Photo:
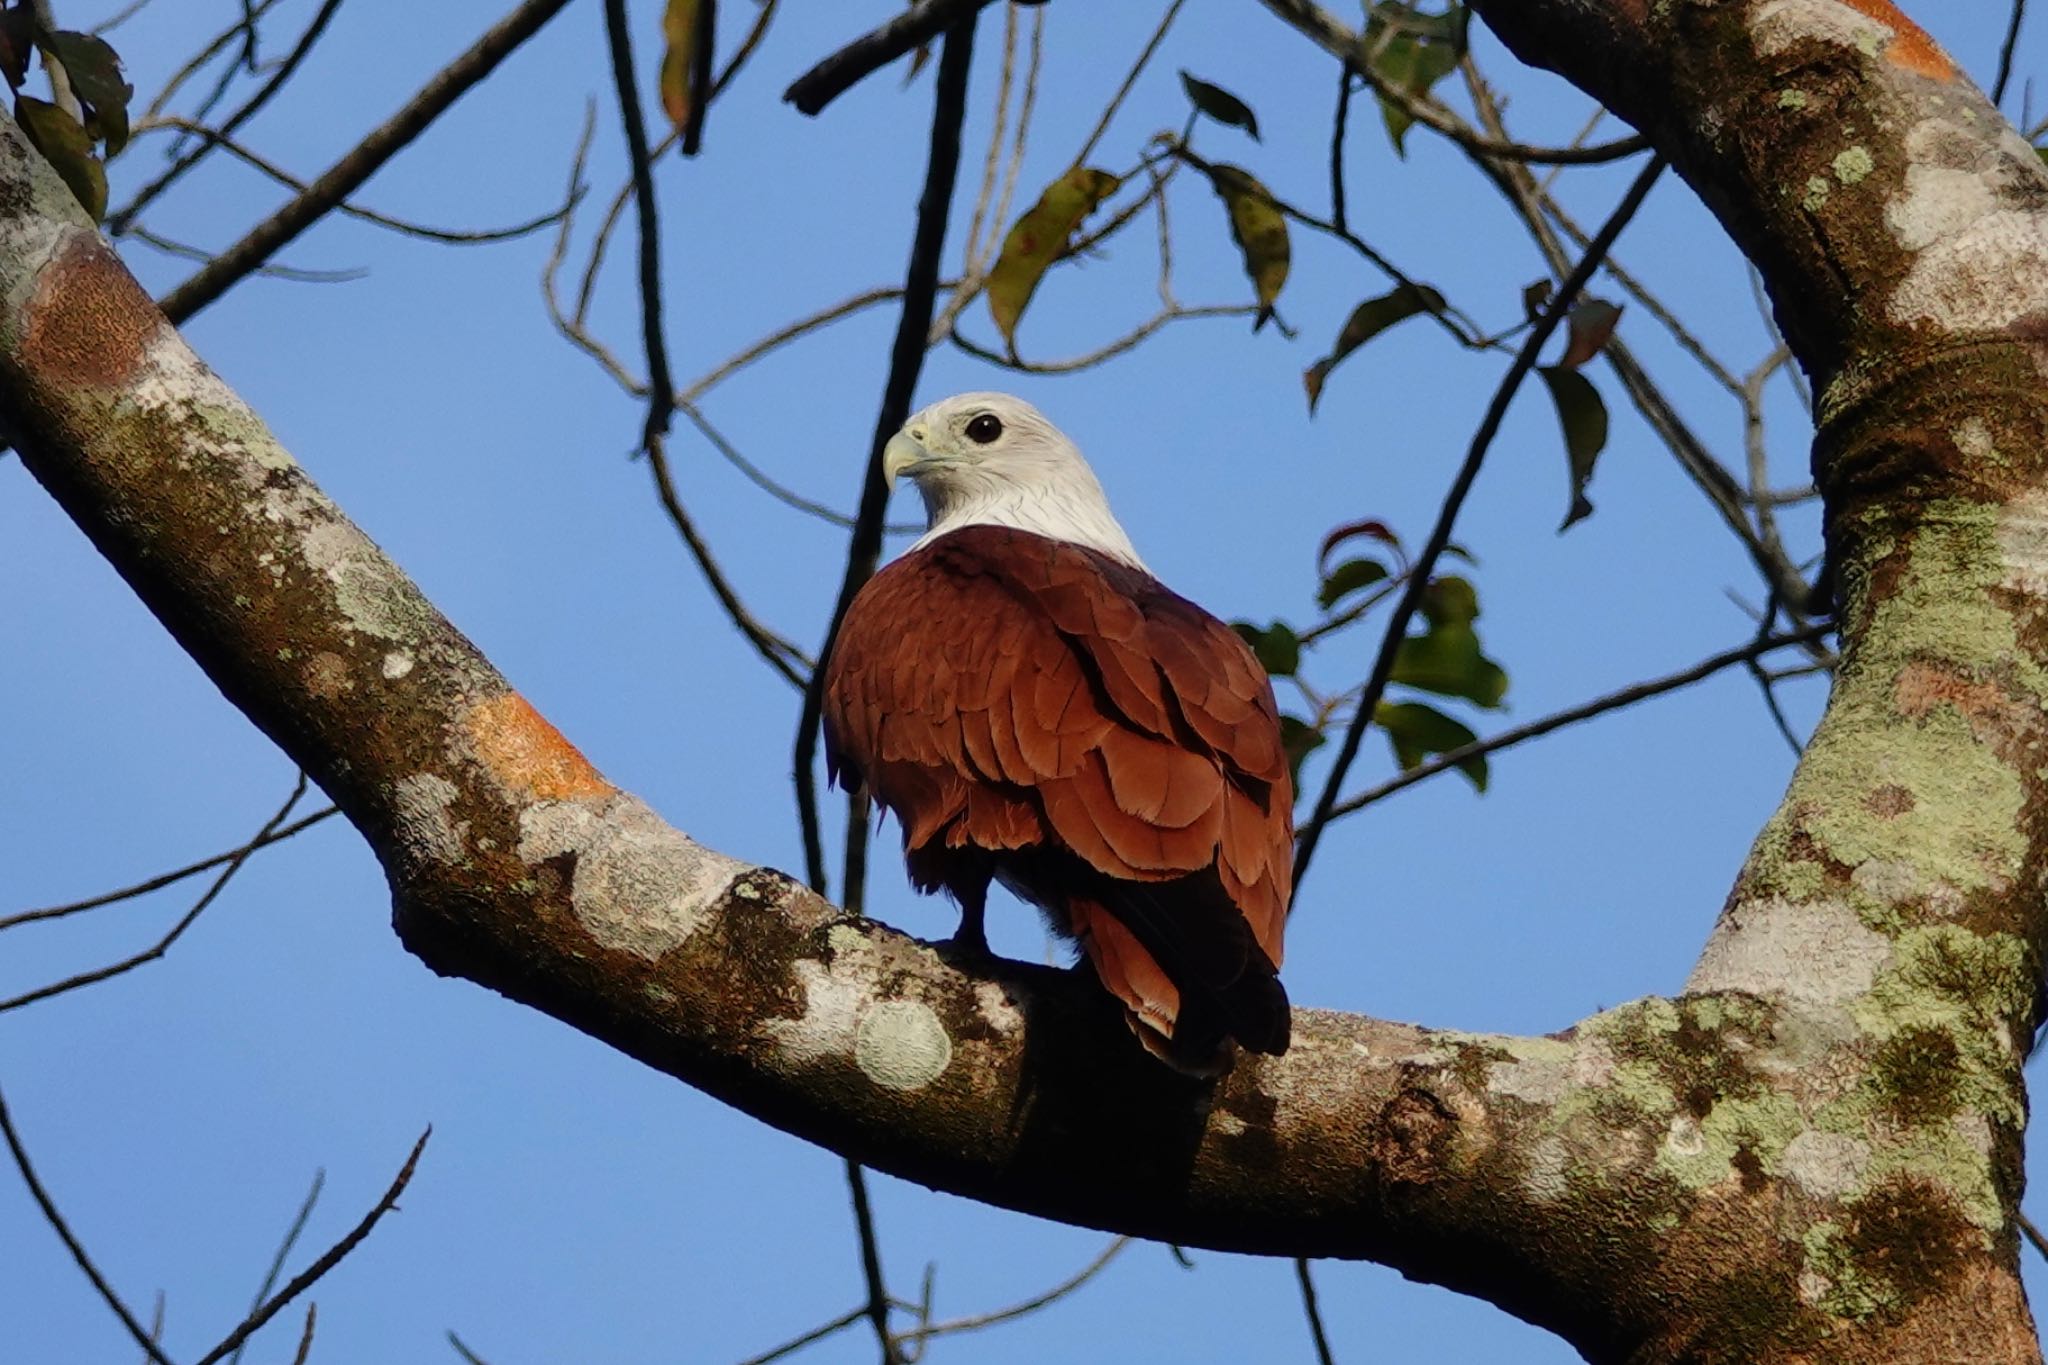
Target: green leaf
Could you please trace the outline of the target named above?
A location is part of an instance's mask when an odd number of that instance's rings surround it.
[[[1455,574],[1435,578],[1425,589],[1419,605],[1425,619],[1431,626],[1469,626],[1480,614],[1476,590],[1469,580]]]
[[[1596,356],[1612,336],[1622,311],[1621,307],[1605,300],[1586,297],[1572,307],[1568,315],[1568,343],[1559,364],[1571,368],[1578,368]]]
[[[1422,634],[1406,637],[1397,648],[1390,680],[1440,695],[1458,697],[1490,709],[1499,707],[1509,685],[1505,670],[1484,655],[1472,623],[1480,613],[1476,591],[1468,580],[1451,574],[1432,581],[1422,597],[1421,610],[1429,628]]]
[[[1228,210],[1233,238],[1240,248],[1260,309],[1254,324],[1255,332],[1273,317],[1273,305],[1288,276],[1291,254],[1287,225],[1270,191],[1244,168],[1227,164],[1210,164],[1203,168]]]
[[[1364,301],[1355,308],[1340,332],[1330,354],[1314,363],[1303,375],[1312,415],[1329,372],[1348,355],[1386,329],[1417,314],[1439,312],[1446,304],[1440,293],[1430,286],[1411,284],[1401,285],[1384,295]]]
[[[1590,381],[1576,370],[1561,366],[1544,366],[1537,370],[1551,392],[1565,440],[1571,486],[1571,503],[1559,530],[1566,529],[1594,511],[1585,493],[1598,458],[1608,439],[1609,419],[1603,401]]]
[[[1284,622],[1276,621],[1263,628],[1246,621],[1233,622],[1233,628],[1250,646],[1262,666],[1273,676],[1291,676],[1298,670],[1301,656],[1301,643],[1294,630]]]
[[[1280,733],[1284,751],[1288,760],[1291,776],[1298,791],[1301,766],[1308,755],[1328,741],[1322,730],[1293,715],[1283,713],[1280,717]]]
[[[682,129],[689,120],[696,94],[691,88],[698,15],[698,0],[667,0],[662,25],[665,46],[658,81],[660,99],[665,113],[675,128]]]
[[[1016,326],[1040,281],[1087,215],[1120,186],[1120,178],[1103,170],[1076,166],[1052,183],[1010,230],[988,279],[986,290],[992,317],[1008,346],[1014,351]]]
[[[1317,596],[1318,605],[1327,612],[1345,597],[1383,580],[1390,576],[1387,567],[1376,561],[1362,558],[1343,561],[1323,577]]]
[[[1261,140],[1255,115],[1248,105],[1234,95],[1220,87],[1200,79],[1183,69],[1178,73],[1188,98],[1199,112],[1222,124],[1243,129],[1256,141]]]
[[[1418,99],[1426,97],[1432,86],[1455,69],[1462,55],[1462,27],[1457,6],[1443,14],[1425,14],[1398,0],[1384,0],[1372,7],[1360,50],[1382,81]],[[1404,108],[1384,97],[1380,101],[1382,117],[1396,151],[1405,157],[1405,136],[1413,120]]]
[[[1387,733],[1398,765],[1405,771],[1419,766],[1428,755],[1448,753],[1476,741],[1477,737],[1469,727],[1425,704],[1412,702],[1392,703],[1380,702],[1373,717]],[[1488,767],[1485,755],[1475,755],[1457,764],[1479,792],[1485,792],[1488,780]]]
[[[84,32],[60,31],[50,35],[49,46],[71,80],[74,93],[88,110],[87,127],[104,140],[107,157],[117,155],[129,139],[128,101],[133,97],[133,87],[123,79],[121,61],[112,47],[102,39]]]
[[[16,100],[15,116],[25,135],[59,174],[96,223],[105,213],[108,191],[104,167],[94,153],[92,140],[79,122],[56,105],[19,94]]]

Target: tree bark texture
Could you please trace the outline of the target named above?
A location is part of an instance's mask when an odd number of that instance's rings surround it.
[[[1521,56],[1562,72],[1650,133],[1766,273],[1786,332],[1822,396],[1816,452],[1845,656],[1827,716],[1740,877],[1683,996],[1635,1001],[1543,1039],[1479,1036],[1304,1009],[1286,1057],[1248,1058],[1213,1086],[1173,1075],[1139,1053],[1101,992],[1065,973],[1008,963],[972,976],[889,927],[849,917],[781,875],[703,848],[598,774],[329,502],[254,416],[185,346],[11,123],[0,120],[0,416],[32,471],[224,692],[333,796],[383,861],[401,940],[434,969],[489,985],[794,1134],[927,1185],[1054,1218],[1189,1244],[1259,1252],[1370,1258],[1488,1300],[1565,1336],[1593,1361],[2039,1361],[2016,1267],[2025,1052],[2037,1019],[2048,835],[2048,482],[2043,470],[2048,318],[2048,179],[2030,149],[1922,34],[1881,0],[1474,0]],[[1311,5],[1268,3],[1331,46],[1346,30]]]

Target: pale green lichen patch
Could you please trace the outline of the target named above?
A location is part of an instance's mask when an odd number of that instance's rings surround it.
[[[1803,208],[1809,212],[1817,212],[1825,206],[1831,190],[1831,183],[1825,178],[1817,175],[1807,178],[1801,202]]]
[[[1867,1271],[1847,1243],[1844,1227],[1835,1222],[1821,1222],[1808,1227],[1802,1239],[1806,1275],[1802,1277],[1802,1287],[1818,1308],[1838,1316],[1864,1321],[1880,1311],[1896,1307],[1899,1301],[1898,1289],[1887,1277]]]
[[[1863,1093],[1871,1108],[1930,1127],[1959,1112],[1976,1113],[2018,1129],[2025,1122],[2025,1108],[2006,1020],[2024,1017],[2034,990],[2024,943],[2016,936],[1998,933],[1980,935],[1958,925],[1938,924],[1913,929],[1899,938],[1893,962],[1851,1012],[1878,1046]]]
[[[1789,88],[1779,91],[1777,98],[1777,108],[1791,110],[1804,110],[1809,102],[1808,97],[1804,92],[1795,88]]]
[[[1869,151],[1861,145],[1851,147],[1837,154],[1832,160],[1832,170],[1837,181],[1844,185],[1855,185],[1867,177],[1874,168],[1874,161]]]
[[[1687,1113],[1675,1115],[1657,1152],[1656,1168],[1688,1189],[1696,1191],[1740,1179],[1777,1175],[1783,1151],[1805,1127],[1797,1103],[1788,1096],[1767,1089],[1746,1097],[1731,1097],[1714,1104],[1702,1119]]]

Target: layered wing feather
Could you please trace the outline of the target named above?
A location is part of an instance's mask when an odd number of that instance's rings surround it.
[[[1173,1040],[1191,1006],[1224,1016],[1213,1028],[1261,1051],[1285,1048],[1286,1004],[1276,978],[1292,872],[1292,792],[1269,681],[1246,645],[1221,622],[1144,574],[1086,548],[1007,528],[973,526],[951,533],[885,567],[854,600],[829,660],[823,708],[828,765],[848,785],[864,783],[901,821],[911,874],[921,888],[977,893],[992,871],[1039,903],[1062,930],[1080,938],[1102,978],[1140,1026]]]

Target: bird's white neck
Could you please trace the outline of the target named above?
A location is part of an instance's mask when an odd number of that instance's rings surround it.
[[[973,480],[967,485],[921,486],[929,519],[929,529],[911,548],[919,550],[945,534],[974,525],[998,526],[1025,531],[1092,549],[1134,569],[1149,573],[1124,529],[1115,519],[1102,492],[1089,475],[1087,488],[1063,480],[1023,484],[1007,481]]]

